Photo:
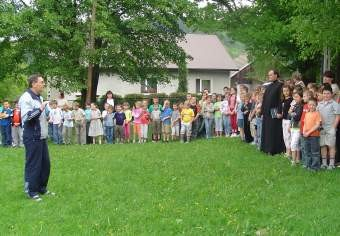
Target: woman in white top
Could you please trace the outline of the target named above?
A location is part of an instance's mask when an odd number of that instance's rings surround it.
[[[106,92],[105,98],[103,102],[104,105],[107,103],[113,107],[114,109],[115,107],[114,108],[115,103],[114,105],[114,100],[112,90],[111,92],[110,90]]]

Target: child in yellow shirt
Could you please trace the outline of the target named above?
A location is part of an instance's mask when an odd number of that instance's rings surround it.
[[[194,112],[189,106],[189,102],[187,101],[185,102],[184,102],[182,111],[181,112],[181,133],[180,131],[181,139],[181,143],[184,143],[184,136],[186,135],[187,138],[186,141],[188,144],[190,141],[191,133],[193,118],[194,120]]]

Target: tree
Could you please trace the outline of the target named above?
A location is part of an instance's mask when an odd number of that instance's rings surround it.
[[[266,0],[257,0],[251,1],[251,5],[240,6],[233,0],[215,0],[213,3],[207,6],[202,15],[206,17],[211,21],[216,21],[215,25],[218,30],[224,29],[231,36],[236,40],[240,41],[245,44],[250,60],[254,62],[256,67],[255,69],[260,72],[258,76],[264,75],[264,70],[263,65],[267,66],[271,65],[277,67],[285,72],[290,72],[298,69],[308,78],[314,79],[319,76],[320,63],[325,46],[329,48],[333,54],[333,66],[337,66],[336,58],[339,58],[340,36],[339,30],[340,18],[338,13],[340,10],[340,2],[336,0],[312,1],[304,0],[283,1],[279,0],[270,1]],[[206,24],[202,23],[204,29]]]
[[[24,51],[20,53],[28,62],[27,73],[39,71],[47,77],[51,85],[62,90],[71,91],[78,91],[85,88],[87,66],[93,65],[92,78],[92,88],[91,100],[95,101],[97,85],[100,73],[118,73],[123,80],[135,83],[145,79],[163,82],[170,79],[166,66],[170,61],[177,64],[186,59],[184,51],[177,45],[177,41],[184,40],[185,34],[179,26],[179,20],[189,24],[195,15],[195,4],[188,1],[178,0],[170,1],[160,1],[146,0],[142,1],[128,0],[96,0],[95,22],[93,22],[94,44],[90,47],[91,14],[94,1],[88,0],[62,0],[58,1],[50,0],[34,0],[31,5],[21,6],[14,4],[15,11],[11,14],[19,20],[15,30],[6,36],[13,39]]]
[[[179,80],[177,92],[184,93],[188,92],[188,86],[187,75],[188,73],[187,64],[184,60],[184,62],[178,64],[178,82]]]

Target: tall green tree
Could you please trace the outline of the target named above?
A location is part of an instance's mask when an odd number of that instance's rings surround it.
[[[263,75],[268,66],[276,67],[285,72],[290,72],[294,70],[300,70],[305,76],[305,78],[313,80],[319,76],[324,47],[328,47],[331,51],[332,55],[332,64],[333,68],[338,67],[340,62],[339,58],[340,38],[339,28],[340,22],[340,2],[337,0],[293,0],[289,1],[281,0],[260,0],[248,1],[252,4],[244,5],[240,5],[234,0],[215,0],[202,10],[201,18],[202,20],[198,27],[204,30],[209,30],[207,21],[215,22],[211,25],[219,31],[223,30],[236,40],[240,41],[245,44],[250,60],[253,61],[259,76]]]
[[[141,80],[166,81],[170,79],[166,66],[170,61],[177,64],[187,59],[184,51],[177,45],[178,41],[183,40],[185,34],[179,26],[179,20],[189,25],[196,13],[195,4],[188,1],[178,0],[170,1],[162,0],[158,1],[148,0],[139,1],[131,0],[96,0],[96,16],[93,25],[94,41],[93,48],[90,47],[91,15],[94,1],[90,0],[34,0],[30,5],[20,4],[13,1],[6,3],[14,9],[11,15],[16,18],[15,30],[5,33],[7,38],[11,39],[22,48],[20,54],[27,62],[26,72],[30,73],[39,71],[47,77],[51,85],[62,90],[75,91],[82,89],[86,92],[85,88],[87,76],[87,67],[91,64],[93,65],[91,101],[95,100],[98,81],[100,73],[117,73],[124,81],[135,82],[140,82]]]

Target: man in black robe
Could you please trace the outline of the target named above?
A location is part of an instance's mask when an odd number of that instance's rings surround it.
[[[266,88],[263,98],[262,109],[263,121],[262,126],[261,149],[262,151],[271,155],[282,153],[285,151],[285,147],[283,138],[282,123],[282,101],[281,96],[282,92],[282,82],[278,81],[279,75],[275,70],[270,70],[268,73],[268,77],[270,84]]]

